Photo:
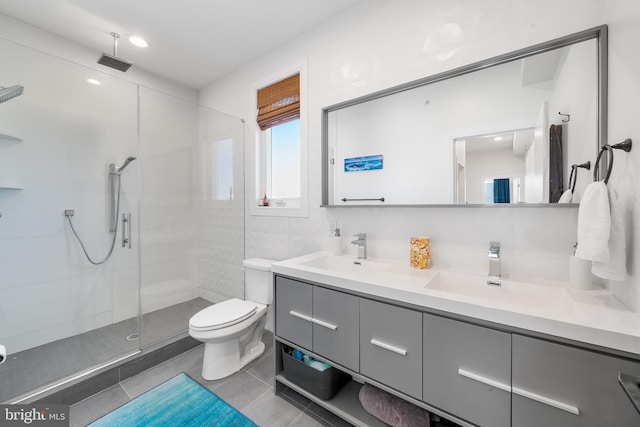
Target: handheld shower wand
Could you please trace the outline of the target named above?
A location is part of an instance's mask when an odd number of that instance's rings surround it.
[[[74,213],[73,210],[66,210],[65,213],[72,231],[79,243],[86,257],[92,264],[97,265],[105,263],[110,257],[114,250],[118,225],[118,220],[120,205],[120,199],[121,187],[120,179],[122,171],[137,157],[128,157],[120,168],[116,168],[114,163],[109,164],[109,182],[110,204],[110,230],[113,234],[113,236],[109,251],[102,261],[94,261],[89,255],[82,241],[76,232],[71,219]]]

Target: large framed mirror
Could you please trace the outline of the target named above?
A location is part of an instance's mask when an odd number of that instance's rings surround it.
[[[587,162],[593,163],[601,146],[606,144],[607,122],[607,26],[600,26],[327,107],[323,109],[323,206],[397,205],[514,206],[520,205],[565,206],[577,203],[592,174],[586,170]]]

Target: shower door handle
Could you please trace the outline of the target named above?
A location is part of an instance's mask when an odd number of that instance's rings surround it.
[[[123,213],[122,216],[122,248],[126,247],[131,248],[131,214],[127,214]]]

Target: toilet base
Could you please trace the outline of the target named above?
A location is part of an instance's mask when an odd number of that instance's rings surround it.
[[[218,343],[205,343],[205,348],[203,362],[202,377],[206,380],[217,380],[228,376],[238,371],[251,362],[263,354],[265,349],[265,344],[260,341],[241,358],[239,354],[239,339],[233,339],[229,341]]]
[[[261,336],[266,322],[266,318],[263,311],[258,319],[246,330],[242,333],[236,334],[223,340],[205,341],[205,348],[203,362],[202,377],[207,380],[217,380],[228,376],[238,371],[264,353],[265,345],[261,340]]]

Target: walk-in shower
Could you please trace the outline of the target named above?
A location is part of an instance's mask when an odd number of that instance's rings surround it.
[[[241,120],[165,93],[172,88],[152,89],[98,70],[100,66],[88,68],[0,38],[0,85],[23,84],[25,96],[0,104],[0,345],[6,346],[7,358],[0,366],[0,403],[28,403],[150,351],[187,339],[188,319],[213,302],[243,296],[244,220],[244,126]],[[228,173],[233,175],[233,197],[218,198],[217,186],[229,180]],[[109,251],[112,255],[100,265],[90,265],[74,234],[74,230],[96,263]],[[121,250],[118,240],[125,229],[131,249]],[[6,99],[19,95],[19,87],[1,90]],[[87,84],[88,76],[101,81],[100,87]],[[132,216],[123,228],[122,215]]]

